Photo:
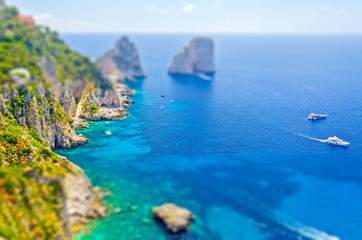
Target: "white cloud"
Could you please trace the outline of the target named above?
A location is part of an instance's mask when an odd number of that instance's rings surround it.
[[[228,25],[231,23],[231,20],[228,18],[224,20],[224,23]]]
[[[183,8],[182,10],[185,12],[189,13],[190,12],[194,11],[195,9],[195,5],[191,4],[186,4]]]
[[[36,20],[47,20],[53,18],[52,14],[44,13],[40,14],[35,14],[34,17]]]
[[[309,20],[315,20],[317,16],[317,12],[315,11],[310,11],[309,14]]]
[[[349,11],[345,8],[341,8],[337,11],[342,14],[343,14],[348,12]]]
[[[156,9],[156,7],[154,6],[145,6],[145,8],[144,6],[145,10],[150,11],[152,11]]]

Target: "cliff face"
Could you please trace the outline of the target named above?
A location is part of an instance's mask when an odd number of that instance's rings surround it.
[[[21,121],[17,120],[10,105],[6,106],[9,100],[4,100],[0,96],[0,173],[1,177],[0,186],[0,226],[0,236],[6,239],[71,239],[73,231],[80,230],[83,225],[92,219],[98,217],[103,217],[107,214],[107,210],[102,200],[102,193],[91,185],[88,179],[81,169],[64,158],[51,151],[47,142],[42,139],[33,128],[23,127]],[[28,121],[26,116],[20,116],[24,121]]]
[[[108,79],[113,83],[117,82],[132,81],[138,77],[145,77],[145,74],[142,68],[139,55],[136,47],[134,43],[129,40],[127,36],[123,36],[115,44],[114,48],[109,51],[102,57],[97,60],[97,64],[104,78]]]
[[[184,48],[175,56],[171,65],[168,71],[171,74],[211,74],[215,73],[214,60],[214,44],[211,38],[198,37],[191,40],[188,46]]]
[[[71,119],[66,114],[57,99],[49,91],[44,91],[44,94],[37,92],[35,96],[31,96],[31,93],[26,87],[19,90],[17,89],[12,89],[9,91],[5,89],[3,95],[6,100],[8,109],[11,109],[13,115],[18,121],[21,126],[34,129],[41,138],[47,141],[51,149],[56,147],[67,148],[85,144],[89,141],[87,138],[81,135],[77,135],[74,130],[70,125]]]
[[[121,87],[101,77],[95,64],[86,57],[70,49],[56,34],[45,27],[26,25],[17,18],[18,9],[5,7],[0,10],[0,15],[4,16],[0,25],[0,176],[0,238],[11,239],[72,239],[72,232],[81,230],[83,225],[95,217],[105,217],[107,210],[102,199],[102,193],[92,185],[81,169],[64,158],[53,152],[53,148],[68,148],[87,143],[88,139],[84,136],[76,134],[73,125],[73,117],[81,115],[86,119],[99,110],[100,116],[123,117],[128,114],[126,108],[131,103],[127,96],[133,92],[126,86]],[[118,115],[101,110],[104,108],[119,113]],[[11,71],[15,69],[23,69],[24,71]]]

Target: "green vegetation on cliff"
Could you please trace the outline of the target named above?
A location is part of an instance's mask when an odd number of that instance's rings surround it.
[[[108,85],[101,78],[94,63],[88,58],[71,49],[61,40],[56,32],[52,31],[47,27],[35,25],[30,27],[18,19],[18,10],[14,7],[7,7],[0,12],[2,18],[0,22],[0,83],[11,80],[9,73],[12,69],[19,68],[24,68],[29,70],[34,81],[38,80],[45,81],[44,76],[41,70],[41,57],[45,56],[51,60],[54,64],[59,78],[62,82],[79,79],[94,82],[101,86]]]
[[[19,125],[16,119],[12,117],[10,112],[7,117],[0,114],[0,207],[0,237],[7,239],[52,239],[58,236],[65,238],[69,237],[64,232],[66,222],[62,214],[63,204],[61,196],[63,192],[61,184],[61,180],[67,172],[71,172],[75,170],[73,165],[63,158],[51,151],[47,143],[40,138],[34,129],[27,129]]]
[[[53,148],[55,141],[67,141],[69,147],[74,145],[68,140],[75,134],[70,125],[73,120],[68,117],[63,101],[56,98],[54,93],[50,91],[51,84],[44,71],[42,62],[45,58],[54,65],[55,74],[63,86],[76,80],[81,80],[92,87],[109,88],[108,82],[101,78],[94,63],[88,58],[72,50],[59,38],[57,33],[52,31],[48,27],[28,25],[18,19],[18,9],[14,7],[0,8],[0,175],[0,239],[4,238],[8,240],[47,239],[67,239],[71,237],[69,222],[65,213],[65,204],[66,192],[64,188],[64,180],[68,174],[78,174],[82,172],[79,168],[51,150],[48,135],[53,137]],[[15,76],[11,74],[12,70],[21,68],[26,70],[17,72]],[[60,132],[64,135],[54,141],[55,134]],[[69,97],[66,102],[70,104],[73,100]],[[17,78],[27,80],[18,82]],[[27,70],[31,76],[27,79]],[[92,110],[97,111],[95,105]]]

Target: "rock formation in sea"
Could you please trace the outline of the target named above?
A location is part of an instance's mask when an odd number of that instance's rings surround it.
[[[160,220],[171,233],[177,233],[189,230],[191,223],[194,219],[194,217],[191,211],[187,209],[178,206],[174,204],[168,203],[158,207],[154,207],[152,211],[153,216],[157,219]]]
[[[214,58],[214,44],[212,39],[204,37],[197,37],[192,39],[189,44],[185,47],[175,56],[171,65],[167,71],[171,74],[211,74],[215,73]]]
[[[97,60],[97,64],[103,77],[107,78],[113,83],[117,82],[134,81],[138,77],[145,77],[145,74],[141,65],[140,59],[137,48],[133,42],[131,42],[127,36],[122,36],[115,44],[115,46],[103,56]]]

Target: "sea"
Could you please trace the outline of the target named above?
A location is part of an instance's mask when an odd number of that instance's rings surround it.
[[[127,84],[136,91],[135,104],[129,108],[130,116],[123,120],[94,122],[89,129],[77,131],[90,138],[89,144],[71,149],[60,149],[56,151],[84,169],[94,185],[113,193],[105,199],[110,209],[121,208],[121,213],[112,213],[106,218],[91,222],[84,233],[77,235],[77,239],[112,240],[301,240],[362,240],[362,35],[293,35],[203,34],[214,39],[216,74],[207,80],[202,76],[172,76],[166,73],[174,55],[193,38],[196,34],[127,34],[137,46],[147,77]],[[171,236],[161,224],[152,218],[152,207],[171,202],[193,211],[195,219],[189,232]],[[86,34],[64,33],[60,36],[74,49],[95,60],[113,47],[115,42],[122,34]],[[351,143],[349,147],[330,146],[322,141],[333,135]],[[315,121],[307,120],[310,113],[328,114],[327,119]],[[113,135],[106,135],[105,130],[110,130]]]

